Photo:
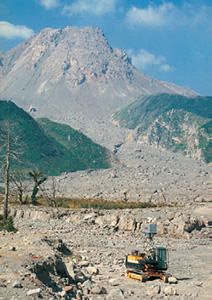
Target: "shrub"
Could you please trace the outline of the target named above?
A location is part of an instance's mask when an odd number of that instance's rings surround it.
[[[4,195],[5,193],[5,188],[0,186],[0,194]]]
[[[156,207],[159,205],[153,203],[145,202],[133,202],[113,201],[107,201],[99,199],[79,199],[73,198],[75,199],[64,198],[60,198],[62,199],[57,199],[57,201],[58,207],[69,208],[80,208],[91,209],[89,208],[98,209],[126,209],[147,208],[151,208]],[[166,204],[164,204],[160,203],[160,206],[166,206]]]
[[[0,215],[0,231],[5,230],[9,232],[15,232],[18,230],[14,227],[13,218],[12,216],[8,216],[8,217],[5,222],[5,223],[4,225],[3,219],[3,215]]]

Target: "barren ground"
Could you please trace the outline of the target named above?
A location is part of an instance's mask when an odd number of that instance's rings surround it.
[[[197,235],[193,234],[188,238],[175,238],[159,236],[155,238],[155,245],[167,246],[169,250],[169,272],[178,280],[177,284],[166,284],[159,280],[149,281],[145,283],[127,279],[124,263],[125,256],[133,249],[143,250],[147,242],[141,232],[134,232],[127,230],[114,230],[113,226],[100,223],[95,216],[100,212],[83,210],[85,211],[74,211],[72,219],[67,217],[47,218],[37,212],[33,214],[33,218],[21,218],[21,212],[16,212],[15,225],[18,229],[17,233],[0,232],[0,299],[36,299],[40,297],[47,299],[164,299],[202,299],[207,300],[211,299],[211,275],[212,253],[208,235],[203,236],[202,231]],[[195,210],[199,213],[205,211],[207,215],[210,203]],[[72,286],[72,292],[63,293],[66,286]],[[88,274],[88,265],[95,268]],[[167,296],[167,287],[172,288]],[[33,295],[26,295],[30,291],[34,291]],[[21,287],[14,287],[16,282]],[[67,249],[71,250],[70,254]]]

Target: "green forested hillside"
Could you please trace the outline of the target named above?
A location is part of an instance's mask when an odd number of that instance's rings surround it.
[[[205,118],[212,118],[212,97],[200,97],[202,96],[194,97],[187,97],[179,95],[161,94],[156,95],[150,95],[142,96],[138,97],[135,101],[118,111],[114,115],[114,120],[118,121],[119,125],[130,129],[134,129],[140,124],[144,123],[148,126],[153,121],[162,114],[173,109],[178,110],[183,110],[186,112],[192,113],[198,116]]]
[[[118,111],[114,115],[114,120],[119,123],[119,125],[130,129],[134,129],[133,137],[140,142],[144,142],[149,144],[168,149],[175,152],[181,152],[185,155],[200,159],[201,157],[208,163],[212,161],[211,144],[211,139],[212,97],[188,97],[177,95],[160,94],[160,95],[141,96],[134,102]]]
[[[39,120],[39,124],[26,112],[22,109],[18,107],[11,101],[0,101],[0,132],[2,136],[7,132],[8,120],[10,120],[12,136],[20,138],[17,145],[12,143],[11,145],[15,150],[19,149],[23,150],[23,154],[20,157],[20,162],[12,161],[11,167],[31,170],[35,168],[41,170],[47,174],[53,175],[57,175],[63,172],[67,172],[92,168],[109,168],[111,155],[109,151],[102,147],[92,142],[91,140],[81,133],[72,129],[71,127],[52,122],[46,119],[44,120]],[[0,147],[0,155],[4,155],[6,150]],[[4,145],[4,142],[0,142],[0,146]],[[52,129],[55,134],[50,134]],[[0,160],[2,164],[2,157],[0,157]]]
[[[73,157],[73,160],[77,159],[83,163],[86,168],[95,168],[93,169],[102,168],[106,168],[110,167],[110,162],[111,155],[110,151],[103,147],[95,143],[90,139],[80,132],[76,130],[65,124],[60,124],[49,120],[45,118],[36,119],[37,121],[43,129],[46,135],[52,138],[56,141],[71,153]]]

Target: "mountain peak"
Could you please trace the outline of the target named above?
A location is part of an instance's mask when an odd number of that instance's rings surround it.
[[[63,29],[44,28],[40,33],[36,34],[1,57],[0,73],[2,74],[1,85],[1,95],[6,99],[11,99],[27,110],[32,104],[40,114],[45,116],[49,113],[55,117],[69,117],[73,115],[79,119],[84,113],[89,119],[92,117],[109,118],[115,110],[133,98],[142,94],[153,94],[164,93],[188,95],[195,94],[191,90],[157,80],[156,80],[137,70],[132,64],[131,58],[124,52],[119,49],[111,47],[103,32],[100,28],[86,27],[81,28],[69,26]],[[58,102],[60,102],[60,107],[58,110]]]

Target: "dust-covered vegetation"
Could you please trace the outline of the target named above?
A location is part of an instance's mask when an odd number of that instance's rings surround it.
[[[49,206],[61,208],[82,209],[96,209],[101,210],[101,209],[105,210],[116,209],[133,209],[144,208],[165,207],[169,207],[173,205],[163,202],[154,203],[152,202],[135,202],[128,200],[126,201],[117,199],[117,201],[109,201],[101,199],[83,198],[74,198],[62,197],[58,196],[58,197],[53,198],[54,191],[45,190],[45,187],[43,186],[40,193],[36,198],[36,202],[29,201],[23,204],[28,205],[33,205],[44,207],[49,207]],[[9,199],[10,206],[19,205],[21,204],[16,195],[15,189],[13,190]],[[0,205],[3,203],[3,198],[0,191]],[[48,192],[48,197],[47,195]]]
[[[145,208],[149,208],[161,206],[165,206],[166,205],[161,203],[159,204],[152,203],[146,202],[135,202],[115,201],[107,201],[99,199],[87,199],[67,198],[58,198],[57,201],[58,207],[69,208],[78,208],[107,209],[105,210],[114,209],[128,209]]]
[[[173,109],[178,110],[182,110],[186,112],[192,113],[196,115],[207,119],[212,117],[212,97],[200,97],[202,96],[194,97],[188,97],[180,95],[168,94],[160,94],[156,95],[151,95],[138,97],[137,100],[126,106],[121,109],[114,114],[114,119],[118,121],[121,126],[131,129],[134,129],[142,123],[150,124],[162,114]]]
[[[132,103],[118,111],[114,115],[114,120],[124,127],[135,130],[134,135],[134,139],[140,141],[145,140],[149,145],[153,145],[167,149],[176,152],[180,152],[184,155],[203,160],[208,163],[212,162],[211,143],[212,121],[211,123],[212,113],[212,97],[188,97],[177,95],[160,94],[158,95],[142,96]]]

